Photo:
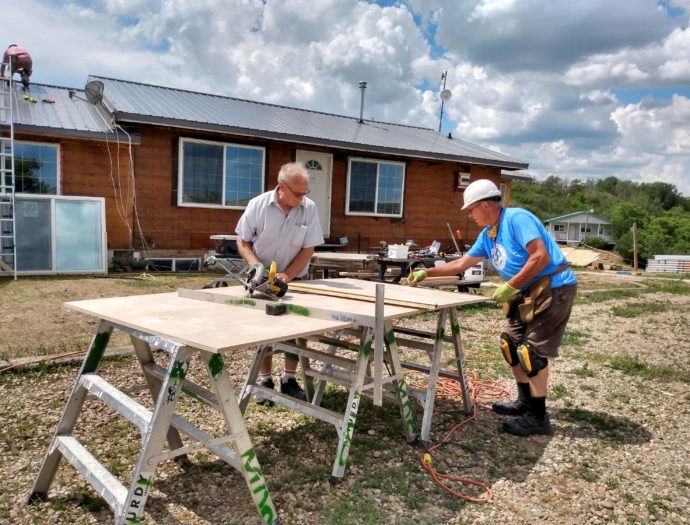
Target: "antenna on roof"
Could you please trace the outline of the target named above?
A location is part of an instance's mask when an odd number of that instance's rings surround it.
[[[102,104],[103,96],[104,86],[103,82],[96,80],[92,80],[86,84],[84,90],[87,101],[94,105]]]

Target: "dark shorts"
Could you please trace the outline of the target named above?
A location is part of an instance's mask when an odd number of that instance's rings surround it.
[[[507,336],[517,347],[525,343],[540,356],[549,358],[559,356],[558,350],[570,316],[577,289],[577,285],[569,285],[552,289],[552,301],[549,309],[536,317],[531,323],[526,324],[521,321],[517,313],[509,319],[504,328],[504,332]]]

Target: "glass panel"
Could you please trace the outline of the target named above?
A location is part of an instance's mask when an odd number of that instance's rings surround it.
[[[352,161],[350,165],[349,212],[375,212],[374,203],[376,191],[377,164],[372,162]]]
[[[263,173],[263,156],[260,149],[235,146],[226,146],[226,168],[225,179],[226,183],[224,205],[229,206],[245,206],[251,198],[261,193]]]
[[[382,214],[398,215],[401,213],[402,197],[403,171],[403,165],[379,163],[379,185],[378,194],[377,213]]]
[[[51,200],[17,200],[15,206],[17,265],[17,271],[52,271],[51,242]]]
[[[222,146],[210,144],[190,142],[183,142],[183,174],[182,203],[221,204],[223,151]]]
[[[88,270],[103,271],[103,226],[101,222],[101,203],[96,201],[58,201],[56,203],[56,270],[61,271]]]
[[[57,194],[58,169],[57,164],[57,146],[15,142],[15,177],[17,193]],[[6,152],[9,152],[9,145],[6,145]]]

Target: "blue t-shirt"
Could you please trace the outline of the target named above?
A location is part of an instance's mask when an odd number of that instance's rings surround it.
[[[569,268],[552,276],[560,266],[567,264],[567,260],[556,243],[548,233],[538,218],[528,211],[520,208],[504,208],[500,216],[497,237],[495,241],[488,236],[489,226],[482,231],[474,244],[467,253],[468,256],[487,258],[503,280],[507,281],[516,275],[522,269],[529,257],[526,247],[528,243],[540,237],[546,247],[550,260],[544,269],[531,281],[521,288],[524,289],[544,275],[552,275],[551,287],[555,288],[566,285],[573,285],[577,283],[576,277]]]

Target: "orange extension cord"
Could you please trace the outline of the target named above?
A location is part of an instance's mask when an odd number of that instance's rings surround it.
[[[467,370],[468,389],[474,409],[471,415],[454,426],[447,432],[441,440],[430,447],[420,457],[420,463],[442,489],[458,498],[475,503],[487,503],[493,500],[493,494],[489,486],[483,482],[450,474],[439,473],[433,466],[431,453],[449,441],[453,435],[476,418],[476,407],[490,410],[489,405],[477,404],[477,399],[488,400],[508,397],[512,392],[496,381],[479,381],[476,370]],[[453,379],[439,377],[437,381],[437,392],[434,405],[457,405],[462,402],[462,394],[459,382]],[[468,485],[473,485],[482,489],[485,493],[485,497],[477,497],[461,493],[450,485],[447,481]],[[434,412],[457,412],[458,408],[435,408]],[[419,388],[426,388],[421,381],[414,385]]]

